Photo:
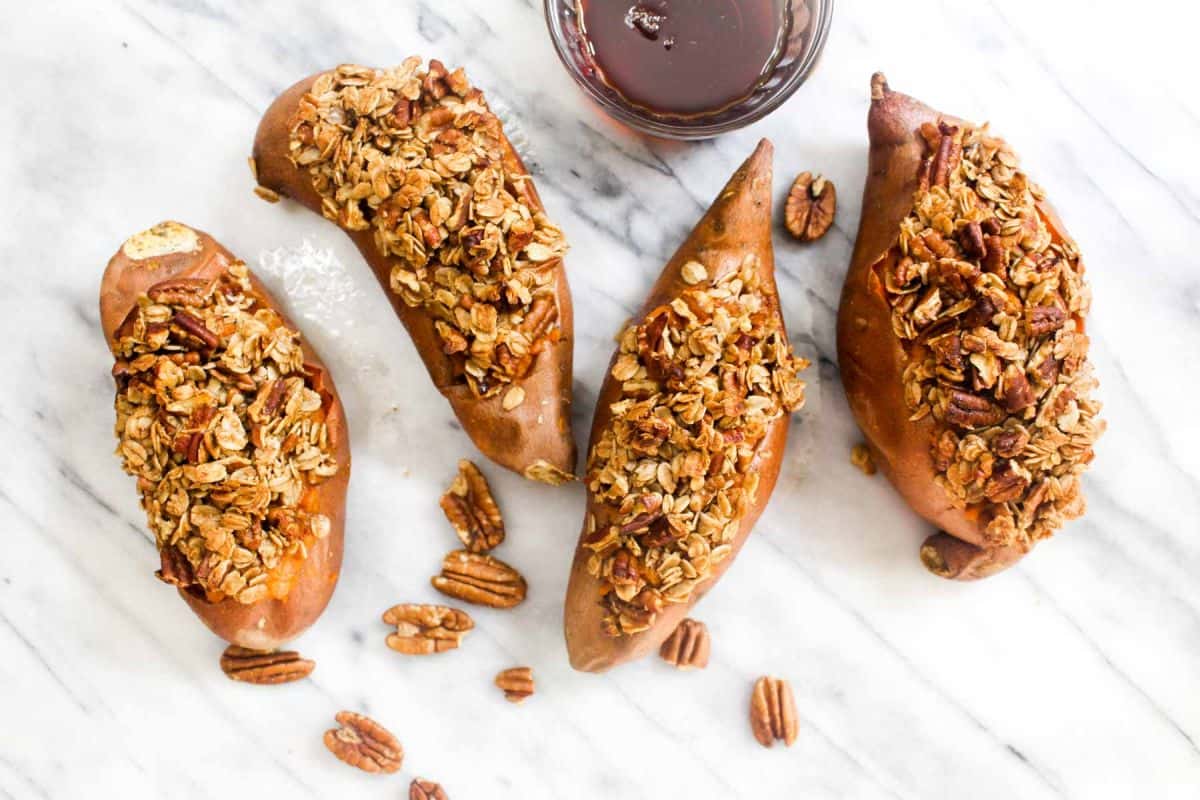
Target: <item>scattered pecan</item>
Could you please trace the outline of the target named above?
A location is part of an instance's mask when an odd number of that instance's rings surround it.
[[[445,791],[438,783],[420,778],[416,778],[411,782],[409,790],[409,800],[448,800],[448,796]]]
[[[448,490],[441,498],[440,506],[466,548],[473,553],[485,553],[502,543],[505,537],[505,531],[500,511],[493,497],[487,480],[475,464],[463,458],[458,464],[458,473]]]
[[[950,423],[966,429],[975,429],[987,427],[998,423],[1004,419],[1004,411],[984,397],[959,390],[953,390],[950,395],[950,400],[945,413],[946,420]]]
[[[395,626],[396,631],[388,635],[386,642],[391,649],[407,655],[424,655],[444,652],[458,648],[464,635],[473,628],[473,620],[466,612],[445,606],[425,604],[401,604],[388,609],[382,617],[384,623]]]
[[[254,684],[267,685],[286,683],[303,679],[312,673],[315,667],[315,662],[301,658],[297,651],[261,651],[230,645],[223,653],[220,659],[220,664],[223,671],[230,679]]]
[[[850,460],[853,465],[866,475],[874,475],[876,472],[876,467],[870,451],[865,444],[860,443],[852,447]]]
[[[702,622],[686,617],[662,644],[659,653],[662,659],[680,669],[702,669],[707,666],[711,649],[711,639],[706,625]]]
[[[441,574],[430,579],[434,588],[446,595],[471,603],[496,608],[511,608],[525,600],[527,588],[524,578],[512,567],[493,557],[462,550],[450,552],[444,559]]]
[[[504,670],[497,675],[494,681],[495,685],[503,691],[506,700],[515,703],[519,703],[523,701],[534,693],[535,687],[531,667],[516,667]]]
[[[833,183],[819,175],[814,177],[811,172],[806,171],[797,176],[790,190],[785,206],[785,223],[788,230],[794,237],[803,242],[811,242],[825,234],[832,224],[836,210],[836,191]]]
[[[797,738],[798,726],[795,704],[790,685],[786,680],[765,676],[759,678],[754,685],[750,707],[750,723],[755,738],[764,747],[772,747],[775,740],[783,741],[789,748]]]
[[[348,711],[340,711],[335,718],[340,727],[328,730],[324,736],[324,744],[337,758],[350,765],[369,773],[395,773],[401,768],[404,754],[403,748],[395,737],[378,723],[363,715]]]

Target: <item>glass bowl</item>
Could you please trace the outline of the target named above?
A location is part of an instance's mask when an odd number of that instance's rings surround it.
[[[814,70],[827,38],[833,11],[833,0],[808,0],[806,4],[790,0],[788,14],[792,3],[807,7],[810,19],[802,28],[795,24],[782,45],[780,55],[773,69],[747,97],[731,106],[709,114],[686,116],[658,113],[632,103],[603,81],[590,53],[588,44],[580,28],[577,0],[544,0],[546,22],[558,56],[569,73],[586,94],[610,116],[641,132],[657,136],[676,139],[704,139],[743,127],[764,117],[783,104]]]

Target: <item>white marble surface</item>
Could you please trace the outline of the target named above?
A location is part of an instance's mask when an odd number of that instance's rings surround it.
[[[1179,798],[1200,796],[1200,258],[1200,171],[1192,148],[1200,135],[1200,102],[1185,67],[1194,70],[1196,13],[1186,4],[1029,0],[983,3],[841,2],[821,68],[784,108],[753,128],[700,145],[641,140],[600,118],[556,63],[536,1],[227,3],[201,0],[87,2],[6,3],[0,13],[0,65],[10,77],[0,121],[0,259],[0,537],[0,797],[401,797],[414,774],[440,779],[454,798]],[[403,659],[385,648],[379,613],[393,602],[436,600],[426,580],[454,539],[435,504],[459,457],[472,454],[360,259],[337,230],[295,207],[266,205],[253,197],[245,160],[260,110],[297,77],[344,60],[389,65],[414,52],[465,65],[523,135],[545,201],[574,244],[568,266],[577,304],[577,421],[580,437],[616,330],[688,228],[760,135],[777,143],[777,199],[797,170],[822,170],[842,191],[836,231],[807,249],[776,238],[784,308],[797,339],[818,355],[810,407],[796,428],[778,492],[736,567],[697,611],[715,635],[713,662],[704,673],[678,674],[654,659],[599,677],[571,672],[560,637],[560,607],[583,491],[541,488],[489,469],[511,528],[501,554],[530,576],[530,600],[513,613],[481,611],[464,649],[435,659]],[[924,572],[915,553],[928,528],[904,508],[884,481],[862,477],[846,460],[856,433],[839,386],[832,319],[859,212],[869,74],[886,69],[893,86],[967,118],[990,119],[1049,191],[1085,250],[1096,299],[1090,330],[1110,427],[1087,483],[1091,512],[1011,572],[974,586],[941,582]],[[95,292],[103,264],[125,236],[170,216],[210,231],[253,264],[271,249],[308,246],[334,266],[323,277],[268,270],[334,369],[351,417],[355,456],[344,576],[327,614],[297,645],[320,664],[311,681],[274,689],[231,684],[217,668],[219,644],[160,582],[132,483],[112,456],[110,359],[99,334]],[[326,754],[320,736],[339,708],[363,709],[398,732],[408,752],[402,777],[358,775]],[[765,672],[792,679],[802,730],[792,750],[758,748],[745,722],[751,680]],[[533,664],[539,693],[522,707],[508,706],[490,683],[499,668]],[[314,302],[313,283],[343,292],[338,305]]]

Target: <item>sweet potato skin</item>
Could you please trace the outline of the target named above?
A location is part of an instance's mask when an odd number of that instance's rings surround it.
[[[932,416],[913,423],[905,402],[902,376],[909,359],[891,327],[891,312],[876,265],[898,242],[900,224],[910,211],[926,146],[918,130],[924,122],[966,125],[959,119],[939,112],[906,95],[890,90],[882,73],[872,77],[872,100],[868,118],[870,150],[858,235],[842,293],[837,324],[838,356],[847,399],[876,463],[912,509],[943,532],[930,536],[921,547],[921,558],[929,570],[943,577],[965,580],[986,577],[1013,565],[1028,551],[1017,545],[988,549],[984,547],[987,519],[977,509],[957,509],[934,479],[936,472],[930,446],[938,427]],[[1060,219],[1048,204],[1039,200],[1038,208],[1057,238],[1068,240]]]
[[[349,435],[343,407],[329,372],[306,338],[302,340],[304,360],[324,370],[324,389],[333,397],[326,418],[330,440],[340,468],[337,473],[317,486],[317,509],[331,519],[330,535],[314,543],[294,585],[284,600],[268,599],[245,605],[230,598],[214,603],[181,589],[179,594],[202,621],[218,636],[233,644],[260,650],[274,649],[301,634],[316,621],[329,602],[338,579],[343,555],[346,498],[351,464]],[[208,234],[176,223],[167,223],[193,232],[195,240],[178,244],[179,249],[146,258],[131,258],[123,245],[109,262],[100,286],[100,309],[102,330],[111,351],[115,349],[114,334],[142,294],[159,282],[179,278],[212,279],[225,272],[236,258]],[[280,313],[289,327],[296,328],[255,275],[250,275],[251,285],[262,302]]]
[[[586,521],[574,557],[564,609],[564,631],[571,665],[579,671],[601,672],[656,651],[694,605],[716,583],[733,562],[768,501],[777,480],[790,421],[787,415],[773,422],[750,469],[760,474],[757,502],[743,518],[733,543],[733,554],[715,567],[711,578],[698,585],[687,603],[668,604],[648,631],[614,638],[605,634],[602,625],[604,613],[600,601],[603,584],[587,572],[588,549],[582,545],[586,532]],[[769,141],[763,140],[750,158],[736,172],[710,208],[665,267],[633,323],[643,320],[648,312],[678,296],[688,286],[680,276],[683,264],[696,258],[710,268],[710,281],[739,267],[747,253],[757,255],[764,287],[776,295],[773,254],[771,242],[771,162],[773,149]],[[615,354],[598,397],[588,452],[612,422],[610,406],[620,396],[620,383],[610,376]],[[608,509],[589,493],[587,511],[603,521]]]
[[[436,388],[447,399],[468,436],[489,460],[522,474],[541,461],[566,474],[574,473],[577,455],[571,424],[573,337],[573,313],[567,277],[561,259],[553,268],[556,274],[556,296],[563,339],[539,355],[529,373],[519,384],[526,390],[526,402],[510,412],[501,408],[502,396],[477,399],[466,385],[455,380],[450,358],[444,354],[432,320],[422,309],[410,307],[390,289],[390,274],[394,259],[383,255],[373,243],[371,231],[344,231],[366,260],[412,340]],[[289,123],[302,98],[323,73],[314,74],[292,85],[273,102],[260,121],[252,150],[259,185],[296,201],[320,216],[321,200],[307,171],[294,165],[289,158]],[[505,165],[510,174],[526,175],[528,169],[505,137]],[[545,209],[531,181],[525,180],[522,198],[535,211]]]

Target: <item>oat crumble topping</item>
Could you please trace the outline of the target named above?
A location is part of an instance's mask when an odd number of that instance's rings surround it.
[[[605,583],[606,631],[614,637],[646,630],[666,604],[687,602],[693,591],[730,552],[742,518],[755,500],[759,477],[751,468],[770,424],[804,404],[804,384],[796,374],[809,363],[795,356],[778,321],[776,298],[762,291],[753,255],[737,270],[710,284],[687,288],[678,298],[649,312],[640,324],[629,326],[620,337],[620,350],[610,374],[622,383],[620,397],[611,405],[612,421],[591,451],[588,464],[589,490],[604,506],[599,514],[589,514],[584,545],[592,551],[586,568]],[[688,283],[705,268],[697,261],[685,266]]]
[[[286,596],[312,543],[329,535],[331,520],[314,509],[317,485],[338,471],[325,419],[332,396],[322,390],[322,371],[304,363],[299,333],[287,326],[275,311],[258,303],[244,263],[236,262],[216,280],[177,279],[158,284],[141,297],[116,334],[116,433],[124,469],[134,477],[163,562],[158,576],[166,582],[197,592],[213,603],[229,597],[243,603]]]
[[[433,319],[444,350],[476,396],[489,398],[529,373],[536,355],[561,339],[553,272],[567,248],[561,231],[526,201],[528,175],[514,174],[505,166],[503,128],[479,90],[471,86],[461,68],[449,73],[436,59],[425,70],[416,56],[386,71],[345,64],[318,78],[291,120],[291,159],[309,170],[325,216],[349,231],[371,231],[377,248],[394,260],[390,287],[408,306],[425,310]],[[525,399],[523,393],[507,393],[503,408],[513,410]]]
[[[928,148],[913,209],[901,225],[899,244],[879,266],[892,312],[892,327],[911,355],[904,376],[906,402],[915,421],[931,415],[940,425],[931,445],[938,481],[958,508],[977,509],[985,516],[988,544],[1030,546],[1084,511],[1079,477],[1093,458],[1093,445],[1105,426],[1097,417],[1101,404],[1091,397],[1095,386],[1083,321],[1089,310],[1090,294],[1076,245],[1057,236],[1036,206],[1043,193],[1018,167],[1017,157],[1004,141],[989,135],[986,126],[959,128],[942,123],[921,128]]]

